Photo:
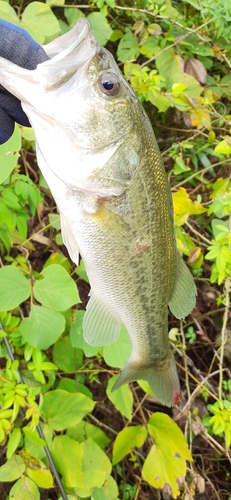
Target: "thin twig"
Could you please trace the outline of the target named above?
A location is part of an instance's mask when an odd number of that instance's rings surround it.
[[[230,298],[229,294],[230,292],[231,282],[230,278],[227,278],[225,282],[225,310],[223,318],[223,323],[221,333],[221,341],[220,352],[219,373],[219,384],[218,391],[219,399],[222,400],[222,395],[223,375],[223,369],[224,351],[225,345],[227,341],[227,325],[229,312],[230,302]]]
[[[211,245],[211,241],[209,240],[201,234],[187,221],[186,220],[185,224],[193,233],[207,243],[207,247],[209,245]]]
[[[211,166],[206,167],[200,171],[194,173],[185,179],[174,186],[174,190],[187,183],[187,182],[200,175],[200,176],[207,172],[208,171],[215,168],[216,167],[221,166],[221,165],[226,163],[230,163],[230,159],[226,159],[213,164],[209,165]]]

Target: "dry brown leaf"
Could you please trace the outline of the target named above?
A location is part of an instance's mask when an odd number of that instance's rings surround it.
[[[199,60],[192,58],[186,61],[184,65],[184,72],[192,76],[198,81],[203,84],[205,84],[206,80],[207,72],[205,67]]]

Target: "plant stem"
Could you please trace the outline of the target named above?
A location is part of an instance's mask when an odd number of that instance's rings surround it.
[[[225,345],[227,341],[227,325],[229,312],[230,302],[230,298],[229,294],[231,289],[231,279],[227,278],[225,282],[225,310],[223,318],[223,323],[221,333],[221,341],[220,352],[219,373],[219,381],[218,396],[221,401],[222,399],[222,395],[223,375],[223,367],[224,351]]]
[[[230,162],[230,159],[226,159],[213,164],[209,165],[211,166],[206,167],[200,171],[195,172],[191,175],[182,181],[175,185],[174,186],[174,190],[187,183],[187,182],[200,175],[203,175],[208,171],[215,168],[216,167],[226,163]]]

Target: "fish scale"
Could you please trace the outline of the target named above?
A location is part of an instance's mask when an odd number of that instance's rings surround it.
[[[126,327],[132,343],[132,353],[115,384],[113,390],[125,383],[141,379],[147,380],[157,400],[170,407],[180,400],[180,388],[175,361],[168,342],[168,307],[177,318],[182,318],[189,314],[195,305],[196,288],[192,276],[177,250],[174,234],[172,200],[163,163],[149,119],[132,90],[122,76],[112,55],[98,44],[86,19],[81,18],[70,32],[44,47],[47,54],[54,56],[31,72],[0,58],[0,83],[19,98],[34,130],[38,163],[57,203],[60,212],[62,237],[72,259],[78,265],[79,253],[84,261],[91,285],[91,292],[83,323],[83,336],[90,345],[104,345],[115,342],[119,335],[121,322]]]

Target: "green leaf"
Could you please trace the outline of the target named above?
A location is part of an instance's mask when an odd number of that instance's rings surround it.
[[[0,18],[12,23],[15,25],[19,25],[19,20],[14,9],[9,5],[7,1],[0,1]]]
[[[100,488],[94,488],[91,494],[91,500],[120,500],[117,498],[119,493],[117,484],[113,477],[109,476],[102,487]]]
[[[120,332],[120,335],[118,339],[115,343],[108,345],[104,346],[103,352],[103,356],[106,363],[110,366],[114,367],[123,368],[129,357],[131,353],[132,347],[131,341],[129,336],[124,326],[122,324]]]
[[[43,446],[39,445],[38,445],[33,442],[25,435],[25,441],[24,439],[25,445],[25,449],[28,454],[35,459],[37,459],[41,460],[46,456],[45,451]],[[47,445],[50,447],[53,437],[53,430],[46,424],[41,423],[44,436],[46,440]]]
[[[35,282],[34,289],[34,294],[37,301],[41,302],[43,306],[53,309],[57,311],[64,311],[77,303],[81,302],[79,296],[76,285],[74,281],[67,272],[61,265],[53,264],[43,269],[42,273],[43,279]]]
[[[111,392],[111,389],[118,377],[118,375],[115,375],[109,380],[107,388],[107,395],[109,400],[113,403],[117,410],[129,420],[131,420],[132,415],[133,401],[133,396],[131,390],[130,390],[128,385],[124,385],[120,387],[113,392]]]
[[[71,28],[73,27],[80,18],[85,17],[83,13],[77,8],[75,8],[69,7],[71,8],[66,8],[64,9],[64,13],[70,27]]]
[[[5,181],[17,164],[17,160],[19,156],[18,152],[21,146],[21,137],[19,128],[16,124],[14,132],[10,139],[7,142],[0,146],[0,163],[1,167],[0,172],[0,185]],[[1,4],[6,2],[0,2]],[[1,6],[0,11],[1,13]]]
[[[94,12],[90,14],[89,14],[87,18],[91,25],[92,30],[94,35],[99,43],[100,44],[104,46],[107,42],[112,34],[112,30],[105,16],[100,12]]]
[[[216,146],[214,150],[214,154],[218,154],[216,155],[223,154],[231,154],[231,146],[230,141],[230,139],[228,144],[228,141],[224,139]]]
[[[46,4],[37,1],[29,2],[22,15],[22,27],[28,31],[32,37],[40,44],[50,41],[56,37],[60,33],[60,29],[58,21],[56,17],[53,13],[50,7]]]
[[[83,497],[87,497],[91,496],[91,492],[92,488],[97,487],[101,487],[105,481],[108,477],[111,471],[111,463],[107,456],[90,437],[81,444],[83,450],[82,473],[82,480],[83,482],[81,490],[76,490],[77,494]]]
[[[31,310],[29,318],[24,318],[20,326],[20,331],[25,341],[27,342],[35,348],[44,349],[44,350],[51,346],[60,336],[64,330],[65,326],[65,320],[62,314],[55,311],[49,310],[41,306],[32,305]]]
[[[30,282],[28,281],[20,270],[12,266],[5,266],[0,269],[0,311],[5,311],[13,309],[20,305],[23,302],[30,296]]]
[[[24,472],[26,467],[23,461],[20,456],[16,455],[14,455],[3,465],[0,468],[0,481],[5,482],[11,482],[21,477],[21,476]]]
[[[56,6],[61,6],[65,5],[65,0],[46,0],[46,2],[50,7],[54,5],[54,6],[58,7]]]
[[[149,432],[155,443],[152,447],[145,461],[142,471],[143,478],[155,488],[162,489],[166,486],[168,488],[168,492],[176,499],[180,492],[177,480],[180,478],[185,477],[186,471],[186,460],[192,461],[192,458],[183,434],[182,432],[175,422],[167,415],[158,412],[153,414],[149,420],[148,427]]]
[[[177,82],[172,85],[172,95],[177,95],[181,93],[185,90],[187,89],[188,85],[183,83],[182,83]]]
[[[112,463],[114,465],[120,461],[128,454],[131,452],[132,448],[137,447],[141,447],[146,439],[147,437],[147,429],[143,426],[130,426],[132,427],[127,427],[123,429],[118,434],[115,440],[113,447],[113,458]]]
[[[91,399],[80,393],[70,393],[66,391],[58,389],[47,393],[44,396],[41,411],[48,424],[55,430],[59,431],[67,428],[76,424],[85,417],[85,415],[93,410],[95,403]]]
[[[118,47],[117,52],[117,56],[119,61],[124,62],[135,59],[138,57],[140,52],[137,38],[134,36],[132,32],[127,32],[120,41]]]
[[[82,365],[83,359],[83,353],[81,349],[76,349],[72,347],[70,337],[65,337],[59,339],[55,344],[53,350],[53,359],[54,363],[58,366],[58,368],[65,372],[74,372]]]
[[[10,437],[7,446],[7,454],[6,452],[7,459],[9,459],[17,449],[21,439],[21,429],[16,427],[17,428],[14,428],[10,435]]]
[[[27,467],[26,474],[27,472],[28,477],[34,481],[37,485],[39,487],[45,489],[49,489],[54,487],[54,482],[53,477],[50,471],[46,468],[34,469]]]
[[[104,448],[104,446],[110,442],[110,440],[102,430],[90,423],[85,421],[80,421],[78,424],[67,429],[66,433],[70,438],[74,439],[79,442],[83,442],[86,438],[91,437],[94,441],[100,448]]]
[[[9,496],[9,500],[40,500],[40,494],[38,489],[36,485],[32,480],[27,477],[23,477],[17,481],[11,489],[10,492]]]
[[[25,435],[29,439],[34,443],[41,446],[45,446],[46,445],[46,441],[41,438],[38,434],[37,431],[32,429],[33,428],[27,427],[23,427],[23,431]]]
[[[71,488],[76,487],[81,488],[83,483],[82,482],[82,469],[83,453],[83,449],[81,444],[72,439],[67,436],[58,436],[54,438],[54,439],[50,448],[51,453],[56,467],[62,476],[62,479],[65,486]]]
[[[83,331],[82,324],[85,311],[80,310],[76,310],[74,314],[70,331],[70,337],[71,343],[73,347],[82,349],[87,357],[89,357],[93,356],[99,352],[100,348],[101,347],[95,346],[91,346],[84,340],[83,335]]]

